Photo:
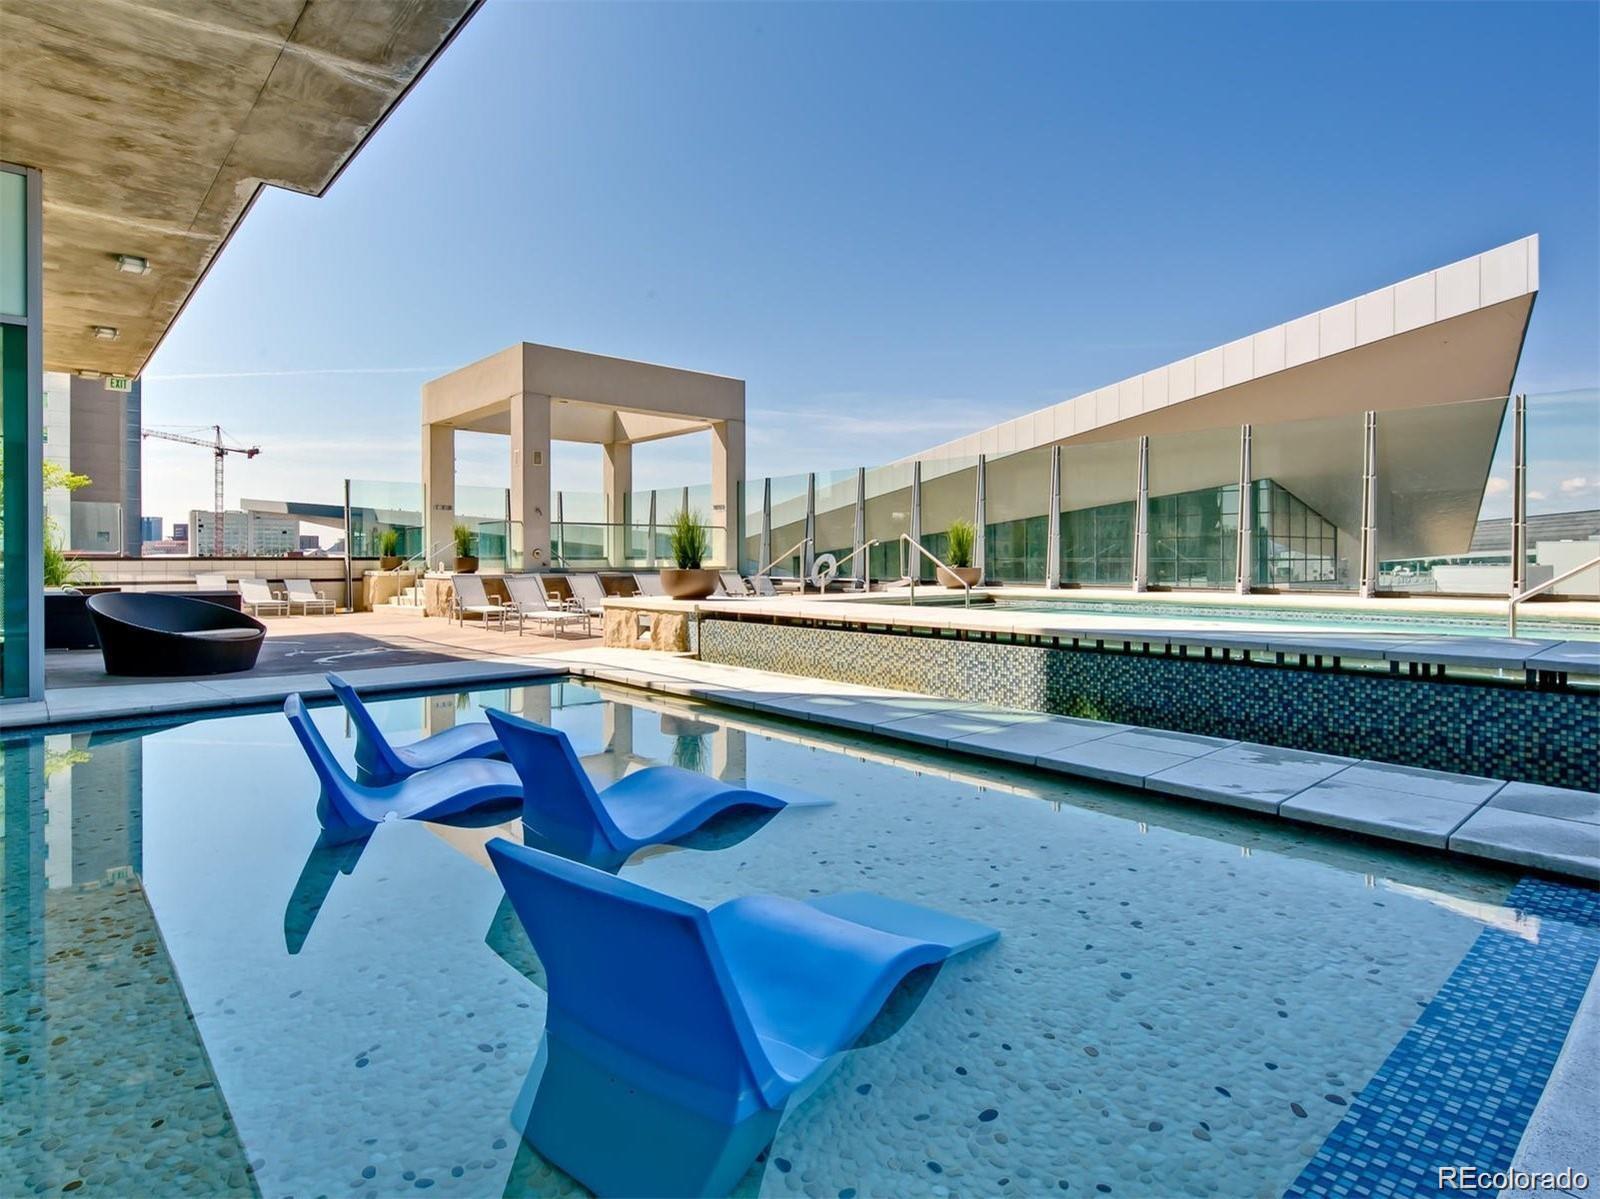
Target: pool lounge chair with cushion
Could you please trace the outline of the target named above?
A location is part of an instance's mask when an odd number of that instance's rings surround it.
[[[592,616],[603,616],[603,605],[605,598],[604,588],[596,574],[569,574],[565,576],[572,595],[572,606]]]
[[[287,601],[274,593],[266,581],[261,579],[241,578],[239,582],[239,588],[244,604],[253,615],[259,616],[279,614],[288,616],[290,611]]]
[[[520,635],[525,620],[554,628],[556,632],[567,626],[582,625],[585,636],[589,635],[590,630],[588,613],[551,607],[542,577],[537,575],[508,575],[503,578],[515,610]]]
[[[356,733],[355,759],[362,772],[361,782],[372,784],[389,783],[448,762],[466,759],[504,757],[503,749],[492,727],[483,722],[463,723],[406,745],[392,745],[353,686],[338,674],[328,673],[325,678],[350,717]]]
[[[230,673],[254,668],[267,628],[253,616],[203,599],[167,594],[112,592],[90,596],[85,605],[94,624],[108,674],[127,676],[173,676]]]
[[[495,837],[487,851],[549,980],[545,1032],[533,1073],[512,1117],[532,1145],[555,1164],[600,1195],[726,1195],[772,1139],[787,1106],[805,1097],[839,1056],[856,1042],[908,974],[997,939],[995,928],[861,891],[803,901],[767,895],[740,897],[709,910],[567,860]]]
[[[779,796],[726,783],[708,775],[661,764],[634,771],[597,793],[565,733],[491,708],[487,715],[510,761],[525,783],[524,822],[544,843],[564,854],[606,869],[618,869],[631,854],[646,846],[669,843],[694,833],[716,816],[739,809],[774,812],[789,806],[812,806],[822,802],[810,796]]]
[[[297,605],[305,615],[314,611],[324,614],[331,614],[337,611],[336,604],[318,593],[309,579],[285,579],[286,599],[291,615]]]
[[[491,601],[481,577],[475,574],[459,574],[451,574],[452,590],[451,611],[458,623],[464,626],[467,615],[477,616],[487,626],[491,620],[498,622],[503,632],[507,615],[515,615],[516,610],[500,603]]]
[[[431,820],[457,816],[481,808],[506,806],[521,799],[524,790],[515,771],[505,762],[474,758],[450,761],[386,785],[369,785],[350,779],[331,752],[299,695],[290,695],[283,709],[322,785],[317,810],[328,840],[361,838],[389,817]]]

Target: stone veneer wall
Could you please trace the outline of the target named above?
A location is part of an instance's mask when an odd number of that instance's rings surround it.
[[[699,624],[699,654],[704,661],[894,688],[1019,708],[1585,790],[1600,790],[1600,693],[1533,689],[1462,681],[1153,656],[705,618]]]

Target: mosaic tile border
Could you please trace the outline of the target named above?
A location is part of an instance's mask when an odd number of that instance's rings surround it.
[[[1553,1069],[1600,955],[1600,892],[1529,877],[1512,890],[1506,902],[1538,925],[1531,937],[1500,928],[1486,928],[1286,1193],[1286,1199],[1443,1195],[1492,1199],[1496,1191],[1439,1186],[1440,1167],[1471,1166],[1487,1173],[1507,1170]]]
[[[698,622],[701,660],[854,683],[902,688],[945,697],[1444,770],[1592,791],[1600,789],[1600,691],[1548,691],[1401,675],[1316,670],[1201,659],[1025,645],[710,618]]]

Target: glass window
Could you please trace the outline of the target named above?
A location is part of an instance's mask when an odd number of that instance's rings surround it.
[[[1234,585],[1237,550],[1237,482],[1239,471],[1240,432],[1233,427],[1150,438],[1149,445],[1149,583],[1158,586],[1228,589]]]
[[[1363,464],[1364,417],[1353,415],[1252,426],[1251,468],[1254,498],[1251,581],[1253,586],[1309,586],[1332,589],[1354,589],[1358,583]]]
[[[986,497],[985,568],[986,578],[1015,582],[1043,582],[1047,571],[1048,511],[1051,486],[1050,474],[1052,447],[1043,446],[987,460],[985,486]]]
[[[1138,476],[1138,453],[1136,440],[1063,446],[1061,466],[1061,580],[1064,585],[1131,585],[1134,515]]]

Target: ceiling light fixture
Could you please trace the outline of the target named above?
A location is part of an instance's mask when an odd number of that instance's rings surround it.
[[[92,327],[92,332],[97,339],[106,340],[114,340],[118,338],[119,334],[118,328],[110,326],[99,325]]]
[[[140,275],[148,274],[151,268],[148,260],[140,256],[124,254],[115,255],[118,271]]]

